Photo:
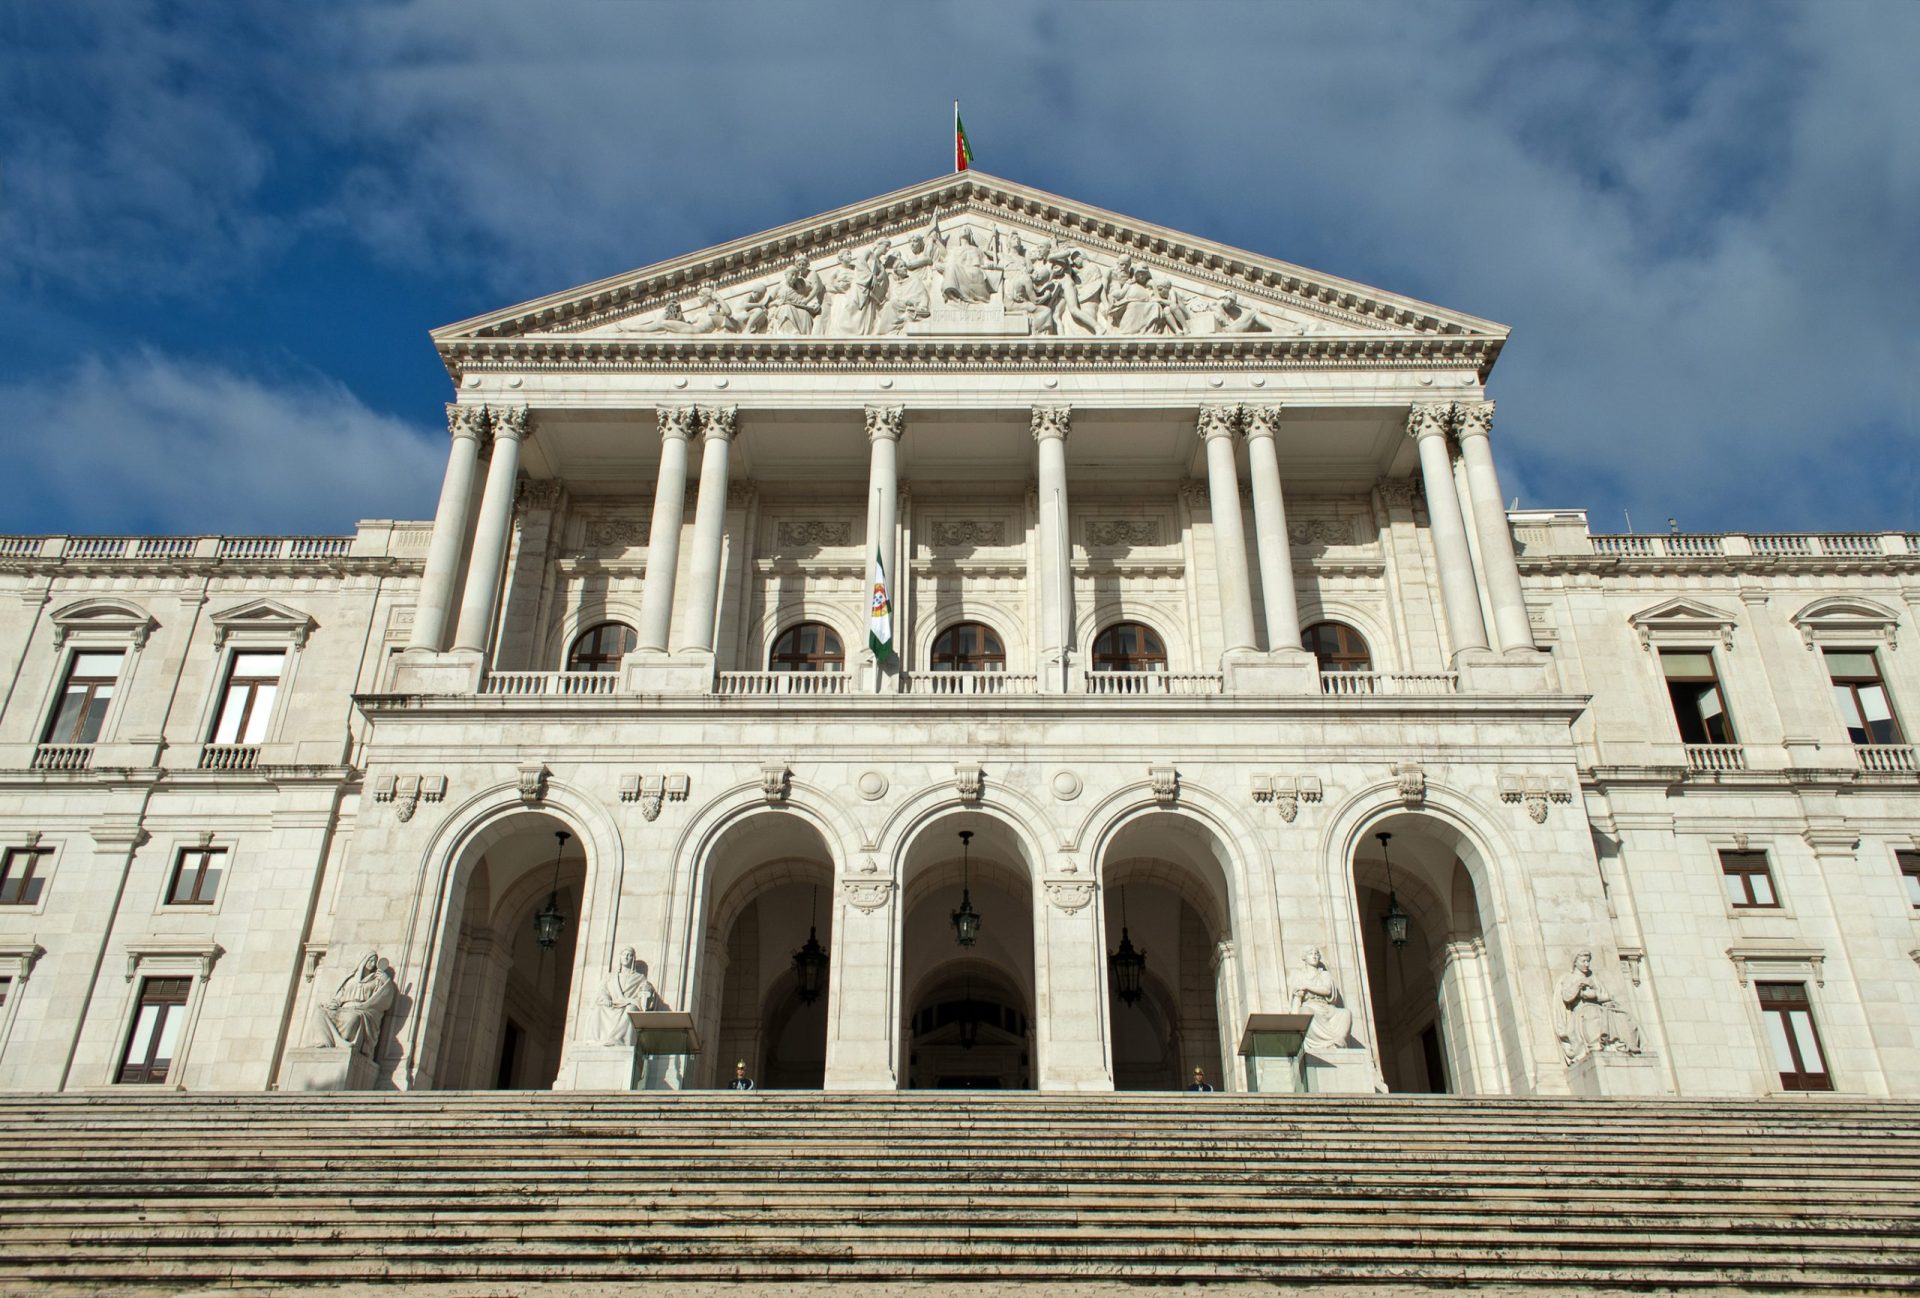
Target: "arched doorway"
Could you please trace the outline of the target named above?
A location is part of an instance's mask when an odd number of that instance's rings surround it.
[[[743,1061],[759,1089],[820,1089],[824,1084],[830,981],[823,970],[816,990],[802,988],[794,958],[812,936],[830,962],[833,953],[834,869],[825,840],[810,823],[786,812],[768,812],[746,817],[717,840],[708,854],[701,1037],[712,1045],[693,1070],[701,1085],[715,1086],[732,1077],[735,1061]]]
[[[1113,1077],[1116,1090],[1183,1089],[1197,1067],[1211,1085],[1224,1089],[1238,1082],[1222,1069],[1233,1043],[1222,1043],[1233,1021],[1231,971],[1219,957],[1231,938],[1229,889],[1219,841],[1199,822],[1185,815],[1156,811],[1127,823],[1114,836],[1102,867]],[[1124,930],[1126,938],[1146,961],[1138,998],[1130,1003],[1114,984],[1112,955],[1120,946]]]
[[[1412,814],[1389,817],[1365,830],[1353,862],[1360,935],[1376,1055],[1389,1092],[1495,1094],[1516,1090],[1506,1068],[1503,1044],[1517,1029],[1496,1013],[1497,953],[1488,952],[1479,897],[1467,859],[1479,859],[1477,849],[1454,827],[1432,816]],[[1405,945],[1394,945],[1384,918],[1395,908],[1405,917]]]
[[[456,884],[457,930],[453,935],[439,1057],[429,1062],[435,1089],[550,1089],[560,1066],[587,865],[579,840],[565,823],[541,812],[507,817],[470,845]],[[534,918],[550,906],[564,918],[552,946],[541,946]],[[555,835],[568,834],[564,849]]]
[[[904,881],[902,963],[903,1059],[899,1074],[903,1088],[1024,1089],[1033,1087],[1038,1074],[1033,1016],[1034,956],[1033,895],[1024,855],[1011,829],[991,816],[959,812],[932,823],[916,839],[908,854]],[[973,944],[960,945],[952,917],[964,904],[980,917]]]

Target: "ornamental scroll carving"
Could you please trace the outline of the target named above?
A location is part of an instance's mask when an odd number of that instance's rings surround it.
[[[796,549],[844,546],[852,544],[852,524],[845,520],[781,520],[776,527],[776,544],[783,549]]]
[[[939,520],[931,525],[931,544],[936,547],[996,547],[1006,545],[1006,530],[1003,522],[978,520]]]
[[[1291,522],[1288,531],[1292,544],[1304,546],[1312,544],[1331,546],[1350,545],[1353,539],[1351,525],[1344,520],[1317,519]]]
[[[608,549],[617,548],[621,549],[645,544],[648,539],[647,525],[643,520],[632,518],[603,518],[588,520],[585,525],[585,543],[592,548]]]
[[[1088,520],[1085,525],[1086,544],[1095,547],[1108,547],[1157,546],[1162,544],[1160,527],[1157,522],[1146,520]]]
[[[889,879],[850,879],[843,882],[843,889],[849,904],[864,912],[870,913],[887,904],[894,886]]]
[[[1049,879],[1043,885],[1049,902],[1057,909],[1066,913],[1077,913],[1091,903],[1094,893],[1094,883],[1086,880],[1067,880]]]

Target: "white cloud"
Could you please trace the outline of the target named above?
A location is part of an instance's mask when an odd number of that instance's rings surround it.
[[[338,384],[310,377],[270,382],[209,365],[143,354],[122,360],[86,359],[64,375],[0,387],[0,402],[17,432],[0,451],[0,476],[33,486],[14,497],[9,529],[196,534],[225,533],[349,532],[359,517],[431,518],[445,454],[419,424],[374,413]]]

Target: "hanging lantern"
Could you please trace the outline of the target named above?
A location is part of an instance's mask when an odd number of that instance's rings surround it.
[[[544,950],[550,950],[556,945],[567,922],[567,918],[558,906],[558,892],[561,857],[570,835],[564,831],[556,831],[555,835],[557,842],[553,886],[546,906],[533,917],[537,943]]]
[[[951,920],[956,936],[956,943],[963,947],[972,947],[976,942],[981,923],[981,916],[972,906],[970,900],[970,841],[974,831],[960,831],[959,836],[963,845],[963,895],[960,907],[951,913]]]
[[[1114,992],[1125,1005],[1134,1006],[1142,996],[1142,980],[1146,959],[1144,951],[1136,950],[1130,940],[1127,927],[1124,888],[1121,892],[1122,913],[1122,938],[1117,948],[1107,956]]]
[[[1386,831],[1380,831],[1374,837],[1381,843],[1389,887],[1389,904],[1387,910],[1380,918],[1388,940],[1396,949],[1405,947],[1408,943],[1410,916],[1400,906],[1393,886],[1388,845],[1392,835]]]
[[[798,996],[802,1004],[811,1005],[817,1001],[825,989],[829,958],[828,954],[818,941],[815,920],[817,916],[817,889],[815,889],[810,918],[809,936],[805,945],[793,953],[792,960],[798,987]]]

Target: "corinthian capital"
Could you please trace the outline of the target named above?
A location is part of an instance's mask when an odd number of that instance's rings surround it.
[[[529,407],[525,405],[490,408],[491,420],[495,436],[517,441],[524,439],[529,429],[530,419]]]
[[[656,410],[658,431],[663,440],[673,439],[688,440],[697,432],[697,409],[692,406],[662,406]]]
[[[736,434],[738,405],[726,405],[700,408],[700,416],[703,431],[708,438],[717,438],[723,441],[731,441]]]
[[[1451,403],[1416,403],[1410,409],[1407,425],[1408,436],[1418,439],[1431,436],[1445,437],[1450,420],[1452,408]]]
[[[1260,437],[1276,438],[1284,408],[1278,404],[1243,406],[1246,436],[1250,439]]]
[[[1495,406],[1491,400],[1456,403],[1454,408],[1457,421],[1456,431],[1459,437],[1477,436],[1485,437],[1489,434]]]
[[[487,434],[487,412],[484,406],[464,405],[450,403],[445,406],[449,434],[453,438],[469,437],[483,442]]]
[[[904,430],[904,407],[897,405],[887,406],[867,406],[864,411],[867,436],[870,441],[885,440],[898,441]]]
[[[1031,432],[1036,441],[1057,438],[1063,441],[1069,436],[1071,424],[1071,407],[1066,405],[1033,406],[1031,413]]]
[[[1237,405],[1221,404],[1217,405],[1204,405],[1199,408],[1196,433],[1204,440],[1233,436],[1240,423],[1241,408]]]

